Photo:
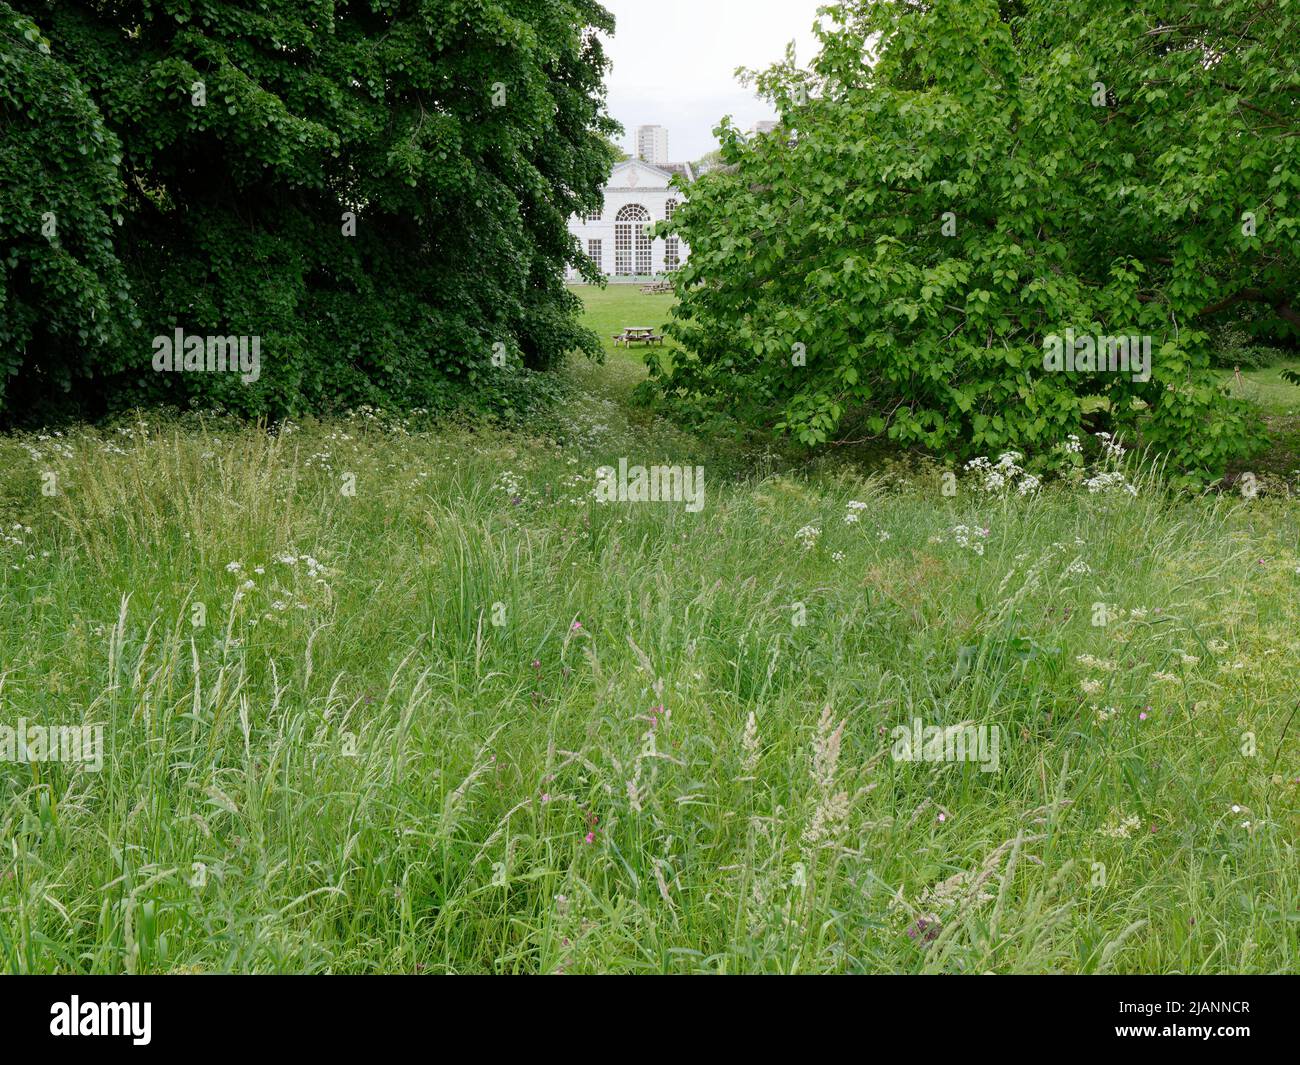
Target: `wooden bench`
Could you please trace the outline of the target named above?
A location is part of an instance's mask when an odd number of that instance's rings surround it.
[[[621,345],[629,347],[635,343],[662,344],[664,339],[662,335],[655,333],[654,328],[642,327],[625,327],[623,332],[612,337],[616,346]]]

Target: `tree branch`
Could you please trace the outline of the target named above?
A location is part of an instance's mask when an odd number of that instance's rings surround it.
[[[1239,302],[1254,302],[1269,305],[1279,317],[1300,329],[1300,311],[1293,307],[1290,300],[1282,296],[1268,293],[1261,289],[1247,287],[1239,290],[1235,293],[1204,308],[1198,313],[1197,317],[1205,317],[1219,312]]]

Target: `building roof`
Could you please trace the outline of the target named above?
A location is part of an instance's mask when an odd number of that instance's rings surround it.
[[[695,171],[689,162],[668,163],[663,165],[656,165],[639,158],[633,157],[617,163],[612,168],[610,181],[606,184],[613,185],[613,176],[620,168],[635,164],[663,174],[666,177],[681,176],[689,183],[694,181],[696,177]]]

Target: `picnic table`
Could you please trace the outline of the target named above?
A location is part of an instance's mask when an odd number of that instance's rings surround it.
[[[662,335],[656,334],[654,329],[650,327],[625,327],[622,333],[614,335],[613,339],[616,346],[621,344],[630,347],[633,343],[662,344],[664,339]]]

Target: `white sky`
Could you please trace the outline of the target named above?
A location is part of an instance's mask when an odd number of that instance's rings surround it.
[[[718,146],[711,132],[723,115],[731,115],[740,129],[748,129],[758,119],[776,118],[774,111],[737,82],[733,73],[740,65],[758,70],[782,58],[787,42],[795,40],[798,60],[803,65],[814,55],[815,41],[811,31],[818,7],[829,0],[603,0],[604,5],[616,18],[616,35],[605,44],[613,65],[608,75],[608,110],[626,129],[620,143],[632,154],[636,125],[659,124],[668,129],[670,161],[693,161]]]

